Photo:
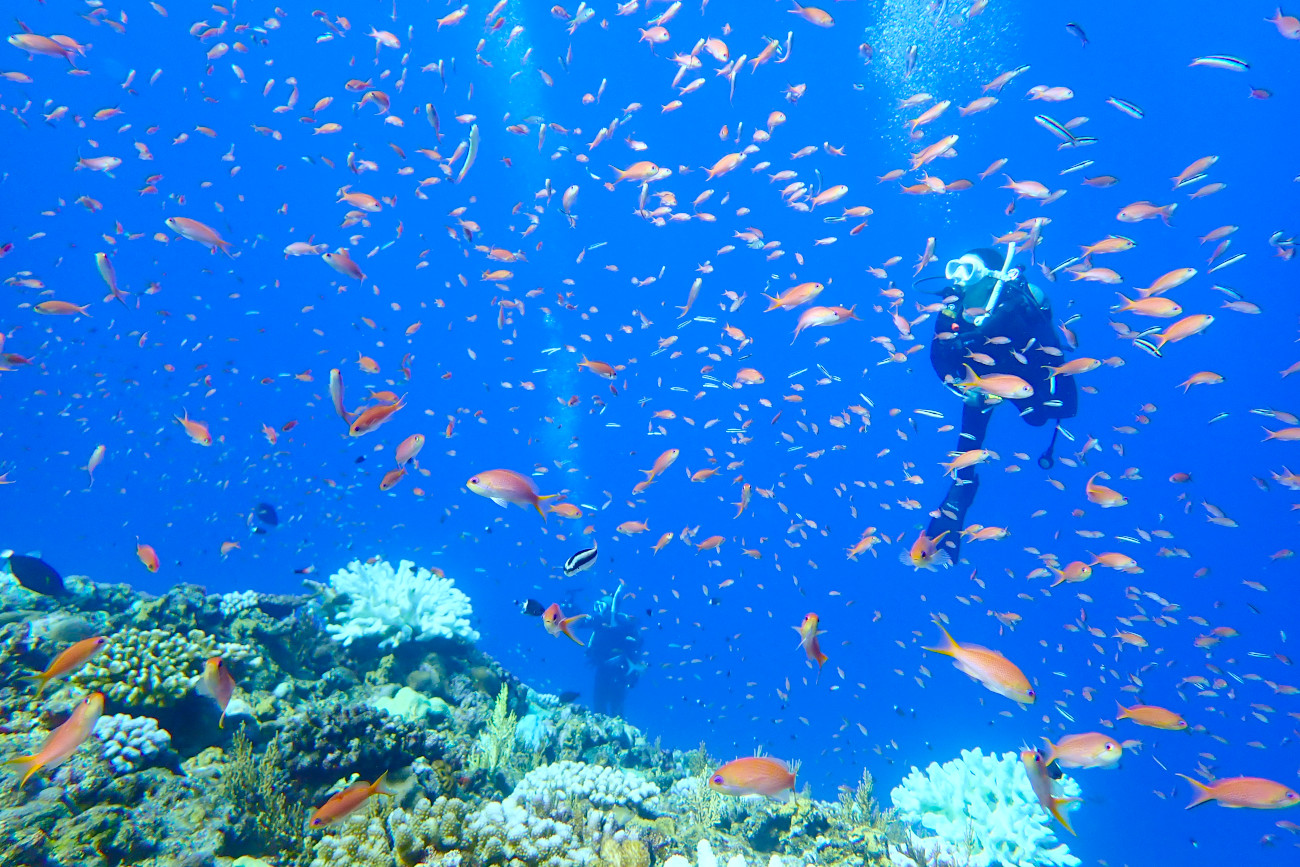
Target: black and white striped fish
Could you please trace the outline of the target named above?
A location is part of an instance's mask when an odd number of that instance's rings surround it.
[[[596,561],[598,554],[597,546],[579,551],[568,558],[563,565],[563,571],[566,577],[571,577],[591,567]]]

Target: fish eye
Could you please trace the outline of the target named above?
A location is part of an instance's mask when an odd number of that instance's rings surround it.
[[[723,784],[723,777],[720,775],[716,775],[712,778],[712,782],[716,784]]]
[[[1108,743],[1104,745],[1104,749],[1108,751],[1112,750],[1113,746],[1112,744]]]

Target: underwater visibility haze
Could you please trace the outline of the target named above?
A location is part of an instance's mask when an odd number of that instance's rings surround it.
[[[1300,626],[1300,287],[1293,255],[1300,226],[1300,8],[1253,2],[794,0],[348,2],[325,6],[16,0],[0,59],[0,507],[0,761],[0,864],[31,865],[416,865],[465,867],[780,867],[1296,864],[1300,842],[1300,686],[1291,638]]]

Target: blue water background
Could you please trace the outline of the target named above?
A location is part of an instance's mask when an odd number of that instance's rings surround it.
[[[871,770],[883,796],[913,766],[1099,725],[1136,697],[1181,711],[1201,733],[1163,733],[1120,722],[1115,735],[1145,743],[1118,771],[1078,773],[1086,797],[1070,847],[1088,863],[1291,864],[1294,838],[1272,825],[1286,814],[1184,808],[1188,787],[1172,775],[1203,762],[1219,775],[1257,774],[1296,784],[1295,701],[1259,680],[1290,683],[1297,565],[1270,554],[1297,545],[1295,497],[1269,475],[1300,464],[1300,444],[1262,442],[1260,407],[1300,412],[1299,381],[1277,373],[1299,359],[1295,268],[1265,243],[1273,231],[1298,232],[1295,136],[1300,46],[1277,35],[1267,3],[994,3],[975,20],[926,14],[927,2],[825,4],[838,24],[821,31],[770,2],[686,4],[656,49],[636,39],[649,14],[618,17],[607,3],[571,39],[542,3],[511,2],[501,31],[482,33],[490,3],[474,2],[460,26],[433,31],[445,5],[357,3],[329,10],[353,25],[345,40],[296,7],[260,46],[253,32],[198,42],[179,3],[165,17],[131,2],[124,36],[53,4],[20,3],[13,11],[34,30],[94,43],[77,78],[62,61],[4,49],[2,69],[28,72],[34,84],[2,83],[4,276],[31,270],[52,292],[5,286],[6,350],[33,357],[39,367],[0,374],[4,546],[41,552],[62,571],[160,592],[180,580],[224,590],[295,591],[307,566],[321,579],[353,557],[409,557],[444,568],[474,600],[484,648],[539,688],[590,690],[591,671],[577,649],[518,614],[513,599],[570,600],[578,612],[622,580],[645,624],[650,669],[629,697],[628,717],[668,745],[801,759],[801,778],[822,798]],[[1151,359],[1107,325],[1113,287],[1063,280],[1048,286],[1058,319],[1079,312],[1080,353],[1127,362],[1088,374],[1072,434],[1101,440],[1085,467],[1036,468],[1047,435],[999,410],[987,442],[998,454],[967,521],[1011,528],[1007,541],[966,545],[967,564],[934,575],[902,566],[897,543],[850,563],[843,555],[868,525],[910,543],[945,488],[937,464],[954,445],[955,405],[919,352],[896,366],[870,337],[896,334],[868,268],[901,255],[889,278],[904,288],[930,235],[941,262],[1037,214],[1051,217],[1039,255],[1054,264],[1112,232],[1135,238],[1137,250],[1096,260],[1138,287],[1179,266],[1202,272],[1173,294],[1188,312],[1214,312],[1212,328]],[[920,90],[954,102],[922,143],[956,132],[958,156],[930,167],[948,182],[1009,156],[1008,174],[1070,191],[1046,209],[1022,200],[1011,218],[998,174],[957,195],[911,197],[875,180],[913,151],[894,103]],[[1020,711],[922,651],[942,611],[958,639],[999,648],[1038,682],[1038,705]],[[704,54],[706,85],[670,114],[672,54],[724,30],[733,58],[793,31],[792,59],[738,75],[734,102]],[[462,486],[473,472],[500,466],[537,472],[541,490],[605,508],[576,522],[499,509]],[[717,222],[653,226],[635,216],[637,188],[598,183],[639,157],[671,167],[680,212],[706,187]],[[766,175],[784,169],[852,189],[842,203],[875,209],[865,232],[786,209]],[[855,305],[863,320],[790,338],[794,314],[762,313],[760,292],[808,279],[829,284],[818,303]],[[408,394],[409,407],[376,434],[349,440],[326,394],[329,368],[343,368],[353,408],[371,387]],[[1091,549],[1129,552],[1146,570],[1132,577],[1100,568],[1087,584],[1046,593],[1030,548],[1082,560]],[[457,114],[475,113],[484,144],[464,184],[415,185],[440,173],[416,148],[450,152],[468,134]],[[699,168],[741,147],[718,139],[721,124],[748,137],[776,109],[789,119],[740,169],[707,184]],[[345,245],[351,235],[367,282],[344,281],[315,257],[283,258],[290,240]],[[1111,634],[1119,616],[1160,614],[1165,599],[1178,625],[1132,624],[1151,644],[1143,650],[1062,628],[1080,617]],[[234,243],[235,260],[165,236],[167,216],[201,219]],[[414,431],[428,436],[419,475],[379,493],[395,444]],[[482,227],[481,243],[527,252],[527,263],[495,264],[448,234],[456,207]],[[1170,190],[1172,175],[1209,153],[1225,190],[1199,201]],[[340,186],[398,198],[362,228],[340,229]],[[816,683],[791,630],[809,610],[821,614],[829,662]],[[1084,114],[1097,145],[1064,152],[1031,118],[1043,110],[1061,120]],[[1209,276],[1198,236],[1227,223],[1243,262]],[[961,119],[955,112],[1000,71],[1029,64],[991,111]],[[566,581],[557,569],[591,524],[603,550],[597,569]],[[1172,225],[1117,223],[1119,208],[1138,200],[1179,203]],[[715,557],[674,542],[652,555],[659,534],[686,526],[729,539]],[[406,126],[387,126],[342,83],[373,78]],[[1103,469],[1130,504],[1106,513],[1084,500],[1084,480]],[[92,254],[110,250],[132,309],[105,302]],[[729,381],[741,354],[768,382],[736,391],[706,386],[701,367]],[[91,318],[42,319],[25,306],[51,297],[91,305]],[[1192,614],[1241,632],[1208,652],[1195,648]],[[638,499],[630,491],[660,451],[681,448],[678,463]],[[284,523],[271,534],[250,537],[245,516],[257,501],[275,503]],[[573,159],[631,101],[644,105],[582,164]],[[700,262],[713,262],[693,311],[718,325],[677,319]],[[732,237],[752,225],[787,252],[774,262]],[[575,366],[580,355],[625,365],[616,388]],[[826,418],[870,400],[871,428],[832,429]],[[733,520],[739,478],[776,493]],[[123,157],[115,178],[73,169],[79,154]],[[206,420],[218,442],[206,449],[189,442],[174,415]],[[532,115],[583,133],[568,136],[506,133]],[[1076,98],[1060,105],[1022,99],[1032,84],[1070,86]],[[1206,53],[1247,58],[1248,74],[1187,66]],[[527,239],[525,216],[548,177],[556,195]],[[499,329],[496,299],[544,289]],[[1259,316],[1219,309],[1226,284],[1263,308]],[[1224,670],[1229,685],[1208,697],[1177,683]],[[151,576],[135,558],[136,537],[158,548],[163,569]],[[558,212],[559,191],[580,183],[576,229]],[[335,97],[316,120],[343,123],[341,134],[312,136],[311,105]],[[257,24],[274,13],[270,4],[241,4],[231,21]],[[404,40],[375,63],[372,24]],[[90,491],[81,467],[101,442],[109,451]],[[1224,374],[1224,385],[1174,388],[1200,369]],[[1164,527],[1175,538],[1134,545],[1114,537]],[[755,340],[742,354],[717,330],[727,321]],[[791,152],[826,142],[847,152],[790,161]],[[517,273],[505,292],[478,278],[497,266]],[[275,114],[292,75],[302,91],[296,110]],[[725,469],[701,485],[685,476],[708,465],[707,448]],[[206,51],[238,38],[251,48],[208,63]],[[1238,521],[1237,529],[1207,524],[1203,499]],[[1109,190],[1083,188],[1080,177],[1106,172],[1122,180]],[[624,539],[612,529],[623,520],[646,520],[651,531]],[[344,165],[351,149],[381,169],[355,176]],[[436,144],[421,106],[435,102],[445,138]],[[1138,121],[1103,102],[1114,95],[1142,106]],[[271,448],[258,428],[298,423]],[[721,310],[726,289],[749,296],[737,313]],[[1020,613],[1015,631],[1001,630],[989,611]],[[918,70],[905,81],[903,55],[918,44]],[[89,115],[120,103],[125,115],[98,123]],[[359,352],[381,364],[380,376],[361,374]],[[908,290],[904,315],[934,299]],[[752,418],[744,446],[724,431]],[[679,414],[654,436],[653,410]],[[1096,166],[1061,178],[1057,172],[1087,157]],[[63,104],[70,116],[47,125],[40,115]],[[1160,545],[1187,549],[1188,559],[1157,557]],[[781,97],[794,84],[808,85],[797,106]],[[147,141],[154,161],[137,160],[132,142]],[[420,67],[444,59],[447,83]],[[1087,30],[1087,47],[1064,28],[1072,20]],[[96,214],[74,203],[83,194],[104,204]],[[636,155],[621,140],[630,134],[650,147]],[[508,50],[503,38],[518,23],[527,29]],[[409,49],[404,92],[392,87]],[[600,104],[580,103],[606,79]],[[136,193],[156,173],[158,195]],[[905,462],[926,484],[904,482]],[[397,373],[409,351],[413,378]]]

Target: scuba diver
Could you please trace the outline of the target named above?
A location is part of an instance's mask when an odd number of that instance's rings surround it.
[[[592,703],[594,711],[614,716],[622,716],[627,689],[635,684],[646,667],[643,657],[643,643],[637,617],[619,609],[619,597],[623,589],[621,584],[614,591],[597,601],[590,624],[594,630],[588,642],[587,659],[595,668]]]
[[[944,306],[937,316],[930,356],[935,373],[963,399],[961,430],[955,452],[960,453],[982,448],[994,406],[1009,401],[1029,425],[1040,426],[1053,422],[1052,438],[1037,462],[1046,470],[1054,464],[1053,451],[1061,420],[1076,415],[1078,394],[1072,376],[1052,376],[1047,368],[1061,363],[1062,344],[1053,326],[1050,302],[1041,289],[1029,283],[1019,269],[1010,267],[1016,244],[1008,243],[1005,257],[990,248],[975,249],[947,263],[944,271],[948,286]],[[959,552],[965,516],[979,488],[979,478],[974,465],[953,471],[952,483],[926,531],[932,541],[945,532],[942,543],[955,563]],[[972,386],[976,376],[1013,375],[1028,384],[1033,393],[999,399]]]

